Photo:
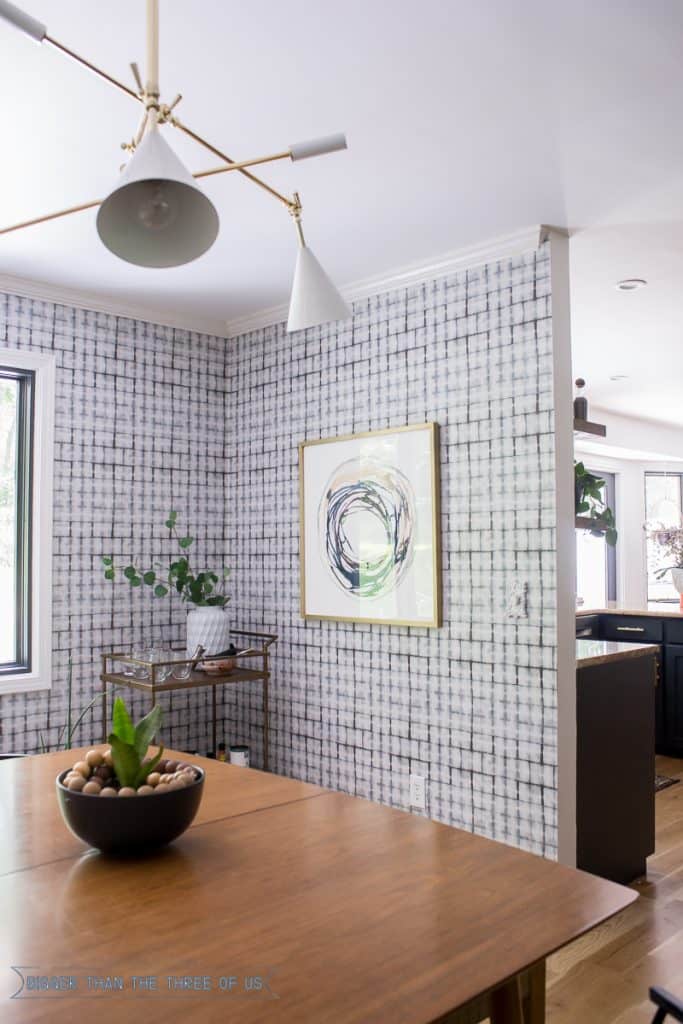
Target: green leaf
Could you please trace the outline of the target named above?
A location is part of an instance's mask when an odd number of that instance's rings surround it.
[[[131,578],[130,581],[131,586],[135,587],[139,587],[141,584],[141,578],[138,576],[134,577],[136,578]]]
[[[134,736],[133,745],[141,761],[144,757],[148,747],[153,737],[158,731],[163,712],[161,705],[155,705],[149,713],[143,718],[139,722],[134,731]]]
[[[161,745],[157,754],[146,763],[141,765],[140,769],[136,777],[135,787],[137,787],[145,782],[149,774],[155,769],[163,754],[164,750],[163,744]]]
[[[113,558],[108,556],[104,556],[101,560],[103,565],[108,566],[112,566],[113,562]]]
[[[115,698],[113,710],[113,733],[125,743],[132,744],[135,738],[135,729],[132,722],[124,701],[119,697]]]
[[[113,732],[108,739],[111,746],[112,755],[115,771],[121,786],[135,786],[135,782],[140,771],[141,761],[133,745],[124,741]]]
[[[186,549],[192,545],[194,538],[188,536],[180,539],[179,544],[181,548]]]
[[[112,568],[105,570],[104,577],[108,580],[114,580],[115,578],[115,572],[113,568]]]
[[[137,571],[134,565],[129,565],[124,568],[123,572],[125,577],[130,580],[137,576]]]
[[[143,574],[142,578],[145,584],[150,586],[154,584],[156,580],[156,576],[155,572],[150,570]]]
[[[161,584],[157,584],[154,589],[154,595],[159,598],[164,597],[168,592],[168,588]]]

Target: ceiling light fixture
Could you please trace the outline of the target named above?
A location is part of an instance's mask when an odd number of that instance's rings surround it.
[[[292,217],[299,242],[287,328],[288,332],[350,317],[351,310],[304,241],[302,225],[302,205],[298,193],[289,198],[254,173],[251,167],[290,158],[293,162],[346,149],[345,135],[339,134],[296,144],[280,152],[237,162],[180,121],[174,111],[182,97],[178,95],[170,105],[161,102],[158,76],[159,30],[158,0],[147,0],[147,77],[144,86],[136,63],[131,65],[137,92],[48,35],[47,27],[6,0],[0,0],[0,17],[38,43],[50,45],[145,106],[135,138],[121,146],[131,155],[109,197],[93,200],[0,229],[2,235],[99,206],[96,227],[104,246],[122,259],[139,266],[156,267],[180,266],[197,258],[211,247],[219,231],[219,216],[213,204],[197,184],[198,179],[235,170],[282,203]],[[224,161],[221,166],[190,174],[158,129],[168,123]]]
[[[634,278],[632,279],[625,279],[618,282],[615,286],[618,290],[625,291],[635,291],[647,285],[647,281],[643,279]]]

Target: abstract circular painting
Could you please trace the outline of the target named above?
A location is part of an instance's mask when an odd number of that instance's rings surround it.
[[[438,425],[432,422],[306,441],[299,443],[299,486],[300,508],[299,534],[301,617],[355,622],[434,627],[440,626],[439,478]]]
[[[348,460],[337,467],[324,488],[318,511],[318,532],[321,556],[337,585],[343,590],[357,597],[372,599],[385,595],[399,585],[413,558],[416,515],[415,497],[410,482],[400,470],[371,458],[363,457]]]

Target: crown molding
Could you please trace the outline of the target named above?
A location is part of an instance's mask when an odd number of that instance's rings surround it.
[[[542,225],[535,225],[514,233],[498,237],[483,243],[450,251],[427,262],[417,262],[348,284],[339,289],[344,298],[350,303],[376,295],[412,286],[450,275],[467,268],[504,259],[537,249],[548,236],[548,229]],[[229,320],[222,326],[228,338],[234,338],[262,328],[286,321],[288,314],[288,304],[283,304]]]
[[[230,339],[287,320],[288,305],[284,304],[225,321],[192,315],[175,314],[127,302],[114,296],[71,288],[11,275],[0,274],[0,292],[28,297],[81,309],[91,310],[159,325],[202,333]],[[536,249],[548,237],[549,229],[542,225],[535,225],[514,233],[498,237],[483,243],[450,251],[430,261],[417,262],[348,284],[339,290],[349,303],[395,290],[412,286],[450,275],[467,268],[508,258]]]
[[[164,312],[124,301],[114,296],[74,289],[53,284],[9,275],[0,274],[0,292],[46,301],[75,308],[98,312],[145,322],[167,327],[176,328],[224,338],[228,337],[225,321],[194,316]]]

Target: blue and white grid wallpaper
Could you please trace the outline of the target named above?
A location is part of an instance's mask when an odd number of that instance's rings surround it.
[[[545,245],[540,250],[355,303],[353,320],[287,335],[283,323],[229,341],[14,297],[0,297],[0,344],[56,351],[58,358],[57,447],[55,510],[55,683],[49,711],[58,724],[69,650],[83,701],[96,687],[96,655],[107,646],[182,636],[182,607],[104,584],[95,565],[100,554],[163,556],[169,551],[162,520],[171,506],[190,522],[205,560],[233,567],[229,612],[236,626],[277,632],[270,700],[270,760],[274,771],[407,809],[409,773],[425,776],[429,817],[552,857],[557,855],[557,738],[554,459],[550,252]],[[299,613],[299,514],[297,448],[302,440],[430,421],[440,423],[443,626],[438,630],[302,620]],[[227,688],[219,706],[226,742],[248,742],[256,765],[262,758],[260,687]],[[21,695],[1,698],[2,749],[34,750],[48,711],[45,695]],[[168,738],[174,745],[204,752],[209,745],[208,700],[203,690],[166,700]],[[509,607],[513,587],[527,588],[527,614],[521,618]],[[82,743],[99,736],[99,721],[82,732]]]

